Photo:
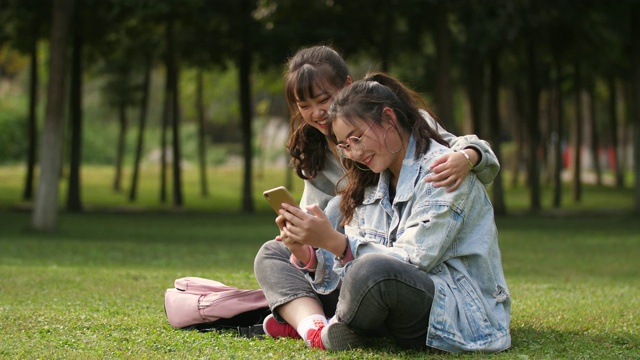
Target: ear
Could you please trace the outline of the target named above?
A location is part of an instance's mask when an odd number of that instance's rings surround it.
[[[353,80],[350,75],[347,75],[346,81],[345,82],[344,87],[350,86],[353,82]]]
[[[388,122],[395,128],[397,128],[397,118],[395,112],[392,108],[388,107],[384,107],[382,113],[382,119]]]

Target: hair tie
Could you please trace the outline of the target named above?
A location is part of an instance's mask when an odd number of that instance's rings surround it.
[[[366,82],[371,82],[379,84],[379,82],[373,77],[367,77],[363,80]]]

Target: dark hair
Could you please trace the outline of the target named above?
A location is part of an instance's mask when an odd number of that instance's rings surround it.
[[[300,50],[289,60],[285,76],[285,93],[291,115],[290,122],[290,136],[287,143],[287,147],[291,159],[291,163],[298,176],[304,179],[310,179],[315,177],[318,171],[323,169],[328,144],[324,134],[305,122],[297,107],[297,101],[309,99],[313,96],[313,90],[314,86],[322,88],[330,86],[338,90],[343,88],[349,75],[347,66],[345,61],[335,50],[328,46],[314,46]]]
[[[362,119],[367,119],[379,125],[383,120],[382,112],[385,107],[391,108],[395,113],[398,127],[414,136],[416,143],[414,156],[417,160],[428,151],[431,138],[445,146],[449,146],[441,137],[428,123],[419,111],[423,108],[418,104],[425,104],[417,93],[409,89],[396,79],[383,73],[374,73],[359,81],[354,82],[351,86],[341,91],[333,102],[329,112],[329,120],[330,126],[337,117],[349,123],[354,123]],[[347,185],[338,193],[342,195],[340,208],[345,217],[342,224],[346,225],[352,220],[356,207],[363,203],[365,188],[378,183],[379,175],[367,169],[363,170],[352,161],[344,158],[342,162],[346,169]],[[329,138],[333,145],[337,144],[337,140],[333,132],[333,127],[329,126]]]

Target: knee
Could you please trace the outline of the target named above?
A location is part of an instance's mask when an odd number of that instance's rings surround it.
[[[374,281],[374,282],[387,277],[394,267],[395,263],[400,261],[390,256],[381,254],[367,254],[353,261],[349,268],[345,273],[345,282],[350,281],[358,282],[359,283],[367,281]]]
[[[259,250],[254,259],[254,269],[257,273],[264,265],[264,264],[269,262],[275,258],[288,257],[289,255],[287,254],[288,250],[285,245],[278,241],[274,240],[271,240],[264,243]]]

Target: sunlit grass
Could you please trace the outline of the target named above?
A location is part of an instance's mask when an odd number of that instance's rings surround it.
[[[167,175],[166,203],[160,202],[160,177],[158,166],[142,166],[136,202],[128,201],[132,171],[128,168],[124,169],[121,184],[122,191],[116,193],[113,189],[115,169],[111,166],[84,166],[81,176],[83,204],[87,210],[105,209],[156,210],[173,209],[172,174],[169,168]],[[220,212],[239,212],[242,206],[240,196],[243,185],[242,169],[238,167],[209,167],[207,174],[209,196],[205,197],[201,196],[200,178],[196,167],[190,166],[183,169],[182,177],[183,187],[183,209]],[[627,181],[627,187],[620,189],[610,186],[599,186],[591,184],[583,184],[581,201],[575,202],[570,184],[563,184],[561,210],[631,210],[633,206],[633,190],[631,181]],[[256,170],[252,181],[254,203],[257,210],[268,212],[268,207],[261,197],[262,191],[277,186],[286,185],[288,176],[292,180],[291,192],[299,199],[303,188],[303,182],[294,174],[286,174],[292,170],[279,167]],[[25,173],[24,166],[0,166],[0,207],[27,206],[30,204],[22,200]],[[524,184],[510,185],[509,173],[505,171],[505,195],[507,211],[518,213],[530,209],[530,192]],[[541,204],[543,211],[552,209],[553,189],[549,184],[541,183]],[[60,181],[60,205],[64,207],[67,190],[66,181]]]
[[[132,202],[128,200],[131,184],[131,170],[127,168],[123,171],[120,191],[114,191],[115,168],[110,166],[84,166],[81,175],[81,194],[83,206],[88,210],[110,209],[149,210],[161,210],[176,209],[173,205],[173,183],[171,169],[167,169],[165,202],[160,201],[160,168],[155,166],[145,166],[141,168],[136,200]],[[209,167],[207,174],[208,197],[202,196],[198,169],[191,166],[183,170],[181,180],[183,184],[183,209],[192,210],[222,212],[239,212],[242,206],[240,194],[242,193],[243,181],[241,169],[232,167]],[[31,204],[22,200],[25,174],[25,169],[21,166],[2,166],[0,170],[0,208],[15,206],[27,207]],[[287,172],[292,169],[280,168],[268,168],[260,171],[255,171],[252,184],[254,207],[261,212],[272,211],[262,197],[262,191],[278,186],[287,184]],[[289,187],[294,196],[300,197],[303,187],[302,181],[294,175],[289,175],[293,185]],[[67,196],[67,186],[64,180],[60,182],[59,193],[60,204],[63,209]],[[34,195],[37,188],[37,181],[34,185]]]
[[[287,183],[285,169],[266,169],[253,180],[255,214],[240,214],[242,181],[240,169],[209,168],[209,197],[201,198],[197,173],[194,168],[184,169],[184,211],[176,211],[171,203],[171,188],[165,205],[159,202],[159,170],[144,167],[137,201],[131,204],[127,198],[130,173],[124,173],[122,193],[113,192],[113,168],[86,166],[82,173],[84,214],[61,213],[56,233],[39,233],[30,229],[30,212],[13,209],[28,209],[31,204],[21,201],[24,170],[17,166],[0,168],[0,319],[3,335],[0,344],[0,358],[95,359],[113,358],[166,359],[326,358],[351,359],[486,358],[482,355],[445,355],[401,350],[384,340],[370,348],[335,354],[308,349],[302,342],[293,340],[241,340],[228,333],[200,333],[172,330],[163,311],[163,295],[177,277],[190,276],[209,277],[240,288],[257,288],[253,272],[253,258],[262,243],[277,234],[271,210],[261,196],[262,190]],[[527,215],[529,194],[524,186],[507,189],[508,210],[521,215],[497,218],[505,272],[513,300],[511,329],[514,348],[490,358],[505,359],[640,359],[640,267],[640,225],[632,211],[632,190],[585,185],[581,204],[572,204],[570,188],[564,191],[563,208],[576,211],[544,213],[538,216]],[[303,184],[294,177],[293,194],[299,198]],[[544,187],[543,207],[550,208],[550,190]],[[60,202],[63,209],[67,186],[61,182]],[[595,209],[618,209],[612,216]]]
[[[154,213],[93,212],[82,214],[62,213],[58,232],[40,233],[29,230],[29,213],[0,210],[0,322],[3,334],[0,344],[0,358],[94,359],[113,358],[167,359],[238,358],[351,359],[486,358],[481,355],[442,355],[400,350],[387,341],[378,342],[372,348],[336,354],[308,349],[300,340],[240,340],[229,333],[206,333],[176,331],[168,325],[163,309],[164,289],[172,287],[174,279],[184,276],[198,276],[215,279],[242,288],[256,288],[257,283],[253,275],[253,258],[260,244],[276,234],[272,213],[266,212],[256,215],[209,213]],[[514,347],[505,353],[489,356],[499,359],[640,359],[640,268],[636,265],[640,254],[640,224],[630,215],[547,217],[521,216],[498,219],[503,262],[513,301],[511,329]]]

